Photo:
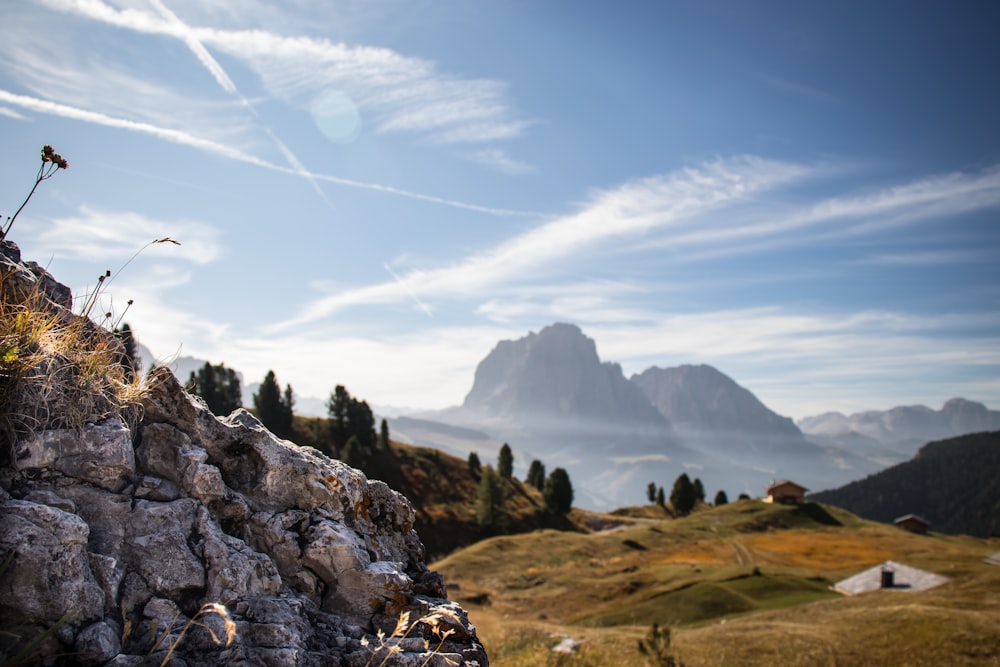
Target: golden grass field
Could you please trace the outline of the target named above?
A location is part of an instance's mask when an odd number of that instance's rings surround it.
[[[469,610],[494,667],[550,665],[645,665],[636,645],[654,622],[673,629],[673,654],[689,667],[733,665],[918,665],[1000,665],[1000,566],[984,563],[983,558],[1000,550],[1000,541],[938,535],[918,536],[884,524],[865,521],[836,508],[812,505],[799,509],[746,500],[676,520],[651,518],[642,510],[634,517],[606,517],[625,523],[617,528],[589,534],[547,530],[490,539],[465,548],[432,565],[446,577],[452,597]],[[948,584],[923,592],[882,591],[847,597],[831,590],[831,584],[889,559],[950,577]],[[550,649],[567,636],[580,641],[580,649],[572,654],[553,653]]]

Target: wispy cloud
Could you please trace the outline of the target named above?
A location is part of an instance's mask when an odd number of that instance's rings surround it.
[[[204,222],[184,219],[168,220],[156,220],[136,212],[99,210],[82,205],[75,216],[59,218],[46,225],[41,224],[38,233],[27,232],[34,250],[41,256],[52,255],[64,260],[80,260],[98,264],[109,261],[122,262],[154,240],[168,236],[178,240],[183,245],[151,246],[144,253],[173,261],[182,261],[203,265],[215,261],[222,252],[219,229]]]
[[[803,177],[809,170],[804,167],[747,156],[725,160],[721,159],[669,174],[641,179],[611,190],[599,192],[579,212],[544,223],[495,247],[470,256],[457,263],[434,270],[414,270],[403,276],[407,284],[421,293],[444,297],[478,295],[502,285],[515,285],[550,275],[558,262],[616,241],[626,240],[681,223],[688,218],[720,208],[765,189]],[[392,303],[402,297],[394,283],[383,283],[329,295],[310,304],[295,318],[282,326],[293,326],[323,318],[343,308],[364,303]]]
[[[657,247],[672,251],[680,261],[699,261],[733,255],[757,253],[777,248],[814,243],[820,241],[864,236],[929,219],[1000,207],[1000,167],[994,166],[978,172],[969,173],[959,172],[933,176],[864,194],[825,198],[816,203],[794,208],[782,204],[749,208],[737,215],[701,221],[696,225],[680,226],[647,243],[646,248]]]
[[[536,172],[535,166],[529,163],[511,157],[505,150],[497,148],[479,150],[471,154],[472,159],[476,161],[505,173],[514,174],[524,174]]]
[[[986,248],[946,250],[918,251],[887,253],[882,253],[860,260],[860,263],[882,265],[909,266],[924,266],[986,262],[995,263],[1000,255],[1000,248]]]
[[[232,146],[205,139],[183,131],[115,117],[46,100],[16,94],[0,88],[0,101],[38,112],[105,126],[143,133],[166,141],[191,147],[233,160],[279,172],[355,188],[359,188],[492,215],[507,216],[538,216],[533,212],[483,206],[415,192],[389,186],[311,172],[302,173],[300,169],[281,166],[242,151]]]
[[[235,85],[204,47],[210,45],[245,63],[259,76],[272,95],[308,111],[318,96],[337,89],[352,97],[357,105],[373,116],[376,133],[412,132],[440,142],[477,142],[502,140],[520,135],[531,122],[516,117],[508,100],[507,83],[485,79],[465,79],[438,72],[434,62],[410,57],[385,48],[351,45],[307,37],[289,37],[261,30],[232,30],[188,26],[157,0],[158,16],[134,8],[118,9],[98,0],[41,0],[48,7],[139,32],[173,36],[186,42],[225,90],[235,92]]]
[[[14,110],[4,107],[0,107],[0,116],[5,116],[17,120],[28,120],[28,118]]]

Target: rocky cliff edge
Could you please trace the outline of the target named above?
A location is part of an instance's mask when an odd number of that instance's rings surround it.
[[[487,657],[464,610],[447,600],[441,577],[427,569],[410,502],[388,486],[318,452],[277,439],[244,409],[219,420],[200,400],[187,394],[168,370],[151,370],[137,404],[103,411],[95,419],[67,428],[42,428],[19,434],[6,430],[0,480],[0,618],[7,658],[33,640],[23,664],[132,666],[142,664],[201,665],[488,665]],[[35,264],[22,264],[15,246],[8,241],[0,253],[5,317],[17,316],[19,294],[35,294],[35,302],[71,323],[67,293]],[[19,406],[17,392],[6,392],[8,414],[23,408],[37,415],[39,405]],[[48,359],[45,374],[57,373],[58,359]],[[88,337],[111,335],[87,325]]]

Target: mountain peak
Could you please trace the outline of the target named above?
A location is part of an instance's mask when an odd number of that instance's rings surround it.
[[[581,422],[599,421],[610,424],[628,423],[666,426],[666,421],[637,389],[626,380],[618,364],[601,362],[594,341],[585,335],[578,326],[566,323],[556,323],[515,341],[501,341],[477,367],[473,386],[463,403],[463,408],[489,417],[537,420],[571,419]]]
[[[801,433],[790,419],[778,415],[769,409],[751,392],[714,367],[705,364],[693,365],[688,364],[670,368],[653,367],[640,374],[633,375],[630,381],[642,390],[653,405],[677,427],[715,431],[768,433],[785,437],[801,437]]]

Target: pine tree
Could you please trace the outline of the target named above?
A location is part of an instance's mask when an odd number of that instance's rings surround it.
[[[695,495],[696,501],[699,503],[705,503],[705,491],[702,483],[700,478],[695,478],[693,482],[693,487]]]
[[[546,508],[553,513],[564,515],[569,513],[572,508],[573,491],[569,476],[564,468],[556,468],[548,477],[545,483],[543,494]]]
[[[329,427],[329,434],[333,451],[338,452],[343,449],[349,436],[349,411],[351,396],[343,385],[336,385],[327,403]]]
[[[385,418],[382,418],[380,425],[380,432],[377,447],[378,450],[382,452],[390,452],[390,441],[388,424]]]
[[[714,501],[714,506],[719,507],[728,504],[728,498],[726,492],[723,490],[719,490],[715,496]]]
[[[694,486],[686,473],[682,473],[675,481],[670,497],[670,502],[675,513],[682,516],[688,514],[694,509],[696,502],[696,496]]]
[[[665,507],[666,501],[665,490],[661,485],[657,491],[656,498],[656,504],[661,507]]]
[[[353,468],[362,469],[365,462],[365,456],[362,447],[358,438],[352,435],[347,441],[341,453],[341,460],[347,465]]]
[[[513,472],[513,466],[514,458],[510,446],[505,442],[499,452],[498,461],[498,472],[501,478],[506,479],[511,479]]]
[[[373,452],[377,443],[375,428],[375,418],[367,402],[353,398],[343,385],[337,385],[331,394],[327,404],[329,429],[332,447],[334,451],[342,450],[350,436],[356,436],[363,451],[366,455]]]
[[[657,486],[654,482],[650,482],[647,487],[647,498],[649,503],[653,503],[656,501],[657,491]]]
[[[204,400],[211,411],[218,416],[225,416],[242,406],[242,400],[239,377],[233,369],[226,368],[224,364],[214,365],[208,362],[196,372],[192,372],[185,388],[191,393],[199,396]]]
[[[468,468],[470,473],[475,477],[479,477],[481,470],[481,463],[477,453],[475,452],[470,452],[468,459]]]
[[[292,388],[290,384],[286,384],[286,387],[283,396],[281,408],[282,419],[281,420],[281,429],[288,434],[286,438],[292,438],[293,434],[294,416],[294,398]]]
[[[280,438],[287,438],[291,436],[289,423],[286,416],[286,408],[276,376],[273,370],[269,370],[253,397],[254,407],[258,418],[265,427]]]
[[[526,480],[527,484],[531,485],[540,491],[544,490],[544,486],[546,477],[545,465],[540,461],[536,459],[530,464]]]
[[[476,510],[477,522],[486,534],[495,534],[503,532],[507,525],[507,515],[505,505],[505,496],[502,479],[491,466],[487,466],[482,473],[477,491]]]
[[[375,449],[377,440],[374,415],[367,402],[363,400],[351,399],[348,410],[349,434],[357,437],[363,449],[367,453]]]

